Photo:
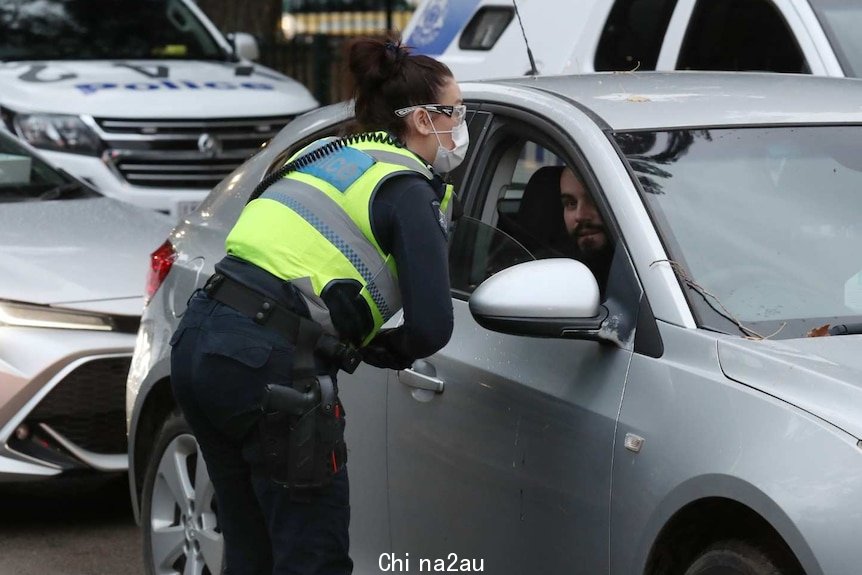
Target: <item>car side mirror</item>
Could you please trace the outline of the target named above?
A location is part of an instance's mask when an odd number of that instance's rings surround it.
[[[469,300],[469,308],[473,316],[480,325],[491,330],[514,335],[541,337],[600,340],[598,333],[602,323],[607,316],[607,311],[600,303],[600,293],[594,274],[582,263],[572,259],[554,258],[526,262],[505,269],[487,279],[474,291]]]
[[[260,57],[260,53],[257,41],[252,34],[240,32],[236,32],[228,36],[231,42],[235,53],[238,57],[253,61],[257,61]]]

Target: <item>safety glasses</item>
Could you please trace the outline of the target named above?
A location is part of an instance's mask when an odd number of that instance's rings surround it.
[[[454,106],[438,104],[421,104],[402,108],[395,110],[395,114],[399,117],[405,117],[411,112],[418,109],[423,109],[437,113],[446,115],[454,120],[456,124],[460,123],[465,118],[466,112],[466,106],[462,104]]]

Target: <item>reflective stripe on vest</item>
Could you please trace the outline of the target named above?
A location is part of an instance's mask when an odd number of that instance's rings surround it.
[[[253,263],[286,280],[291,280],[304,296],[314,319],[331,332],[335,331],[321,295],[328,284],[334,280],[355,280],[362,287],[360,294],[367,303],[373,319],[373,328],[362,343],[369,341],[401,305],[394,260],[380,248],[371,228],[370,206],[376,191],[387,178],[406,173],[417,173],[429,179],[433,177],[431,170],[407,150],[378,142],[356,142],[336,151],[291,173],[271,186],[259,197],[248,203],[226,241],[227,252]]]

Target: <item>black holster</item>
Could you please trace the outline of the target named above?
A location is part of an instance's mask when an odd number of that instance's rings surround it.
[[[322,487],[330,483],[333,477],[346,463],[347,453],[343,436],[345,423],[343,408],[337,398],[334,385],[329,376],[318,376],[291,387],[268,384],[265,391],[264,410],[260,425],[265,459],[270,476],[275,481],[290,488],[311,488]]]

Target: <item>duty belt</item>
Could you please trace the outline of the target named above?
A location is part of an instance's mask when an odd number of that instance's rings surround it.
[[[361,355],[353,346],[343,343],[333,336],[324,332],[319,324],[302,316],[247,286],[222,274],[216,273],[208,279],[203,289],[210,298],[229,306],[259,324],[277,332],[294,345],[300,345],[300,339],[311,339],[314,350],[346,372],[353,373],[361,361]]]
[[[291,385],[266,384],[261,408],[263,412],[260,421],[264,461],[271,477],[275,482],[292,489],[316,488],[327,485],[346,462],[347,452],[343,438],[344,422],[334,383],[329,375],[318,375],[314,357],[316,351],[352,374],[361,360],[359,353],[352,347],[323,332],[323,326],[300,315],[241,283],[218,273],[209,278],[204,288],[209,297],[230,307],[261,325],[282,335],[295,346]]]

